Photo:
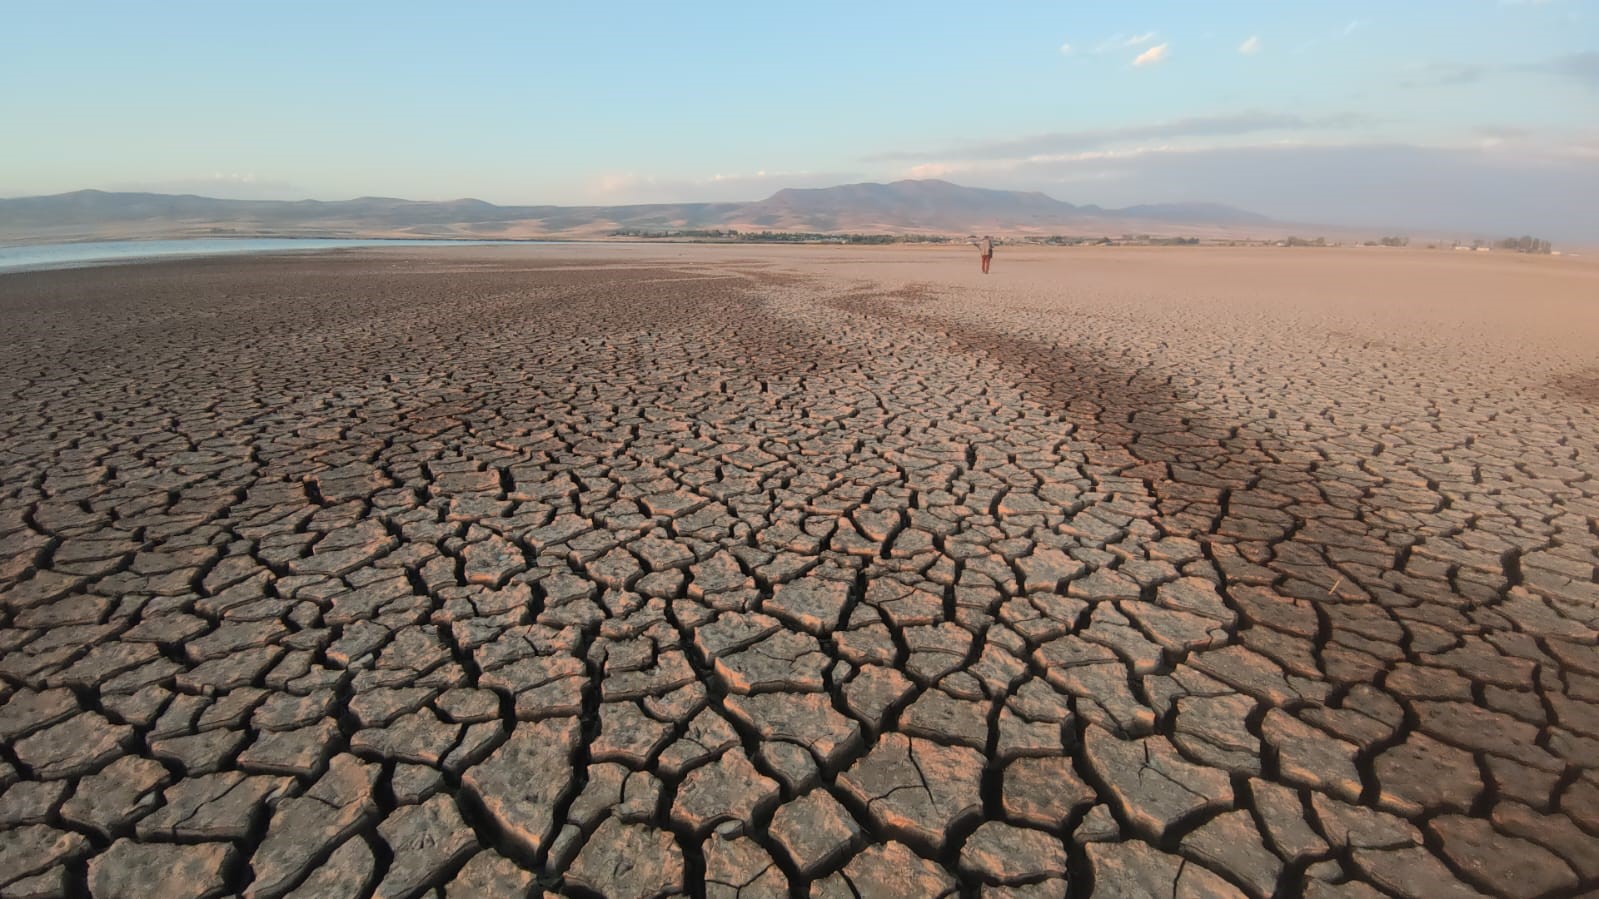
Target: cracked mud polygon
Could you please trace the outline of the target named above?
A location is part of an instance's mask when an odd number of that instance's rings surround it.
[[[987,279],[950,251],[545,248],[366,252],[149,264],[0,276],[0,895],[9,896],[1166,896],[1577,896],[1599,888],[1599,589],[1594,271],[1575,262],[1278,251],[1010,252]]]

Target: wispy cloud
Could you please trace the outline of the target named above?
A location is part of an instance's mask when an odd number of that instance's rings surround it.
[[[143,192],[186,195],[190,194],[216,198],[252,200],[298,200],[313,195],[307,188],[281,181],[258,178],[255,172],[215,172],[209,175],[154,181],[126,181],[103,184],[103,189],[114,191]]]
[[[1409,88],[1441,86],[1456,86],[1475,83],[1493,71],[1493,67],[1483,64],[1434,62],[1417,67],[1418,74],[1401,82],[1401,86]]]
[[[1342,28],[1330,34],[1323,36],[1313,37],[1297,46],[1294,52],[1299,53],[1304,53],[1318,46],[1325,40],[1335,41],[1344,39],[1349,37],[1370,24],[1369,20],[1359,19],[1350,19]]]
[[[1150,43],[1156,38],[1157,34],[1154,30],[1130,36],[1120,33],[1116,33],[1096,43],[1090,52],[1097,54],[1102,54],[1119,50],[1129,49]]]
[[[606,204],[717,201],[746,201],[764,198],[779,189],[787,187],[825,187],[859,179],[862,174],[855,172],[762,171],[750,173],[721,173],[689,178],[667,178],[628,172],[603,174],[590,181],[584,194],[592,201]]]
[[[1584,51],[1552,58],[1541,62],[1509,65],[1491,65],[1476,63],[1433,62],[1415,68],[1416,75],[1400,82],[1401,86],[1409,88],[1459,86],[1477,83],[1491,76],[1503,74],[1526,74],[1552,76],[1571,81],[1588,88],[1599,90],[1599,51]]]
[[[1059,48],[1059,52],[1063,55],[1071,55],[1074,51],[1073,46],[1068,42],[1063,42]]]
[[[1136,67],[1143,67],[1160,63],[1168,57],[1168,43],[1163,43],[1154,46],[1139,54],[1133,61],[1132,65]]]
[[[1487,140],[1501,141],[1520,140],[1530,137],[1533,133],[1528,129],[1515,126],[1503,126],[1485,125],[1473,129],[1474,133]]]
[[[1252,35],[1243,41],[1237,48],[1238,52],[1243,55],[1250,56],[1258,54],[1262,48],[1260,37]]]
[[[996,163],[946,164],[937,167],[938,175],[978,186],[1023,190],[1040,190],[1067,201],[1117,207],[1150,202],[1220,201],[1282,220],[1378,229],[1397,228],[1463,236],[1532,233],[1558,240],[1599,242],[1599,221],[1588,212],[1599,203],[1599,142],[1545,140],[1434,146],[1394,143],[1315,144],[1275,142],[1251,145],[1185,149],[1157,146]]]
[[[1165,141],[1201,137],[1228,137],[1273,132],[1293,132],[1342,130],[1370,123],[1364,115],[1348,114],[1311,118],[1289,113],[1247,111],[1235,114],[1186,117],[1165,122],[1112,128],[1043,133],[931,151],[897,151],[867,157],[870,162],[934,160],[993,160],[1023,158],[1080,152],[1136,142]]]
[[[1546,72],[1575,80],[1591,88],[1599,89],[1599,51],[1584,51],[1555,58],[1543,64],[1542,69]]]

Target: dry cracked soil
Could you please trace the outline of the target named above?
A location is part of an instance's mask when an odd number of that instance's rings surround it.
[[[1001,250],[989,279],[963,251],[608,246],[378,251],[186,261],[0,275],[0,896],[590,897],[1575,896],[1599,889],[1599,392],[1599,268],[1578,261],[1349,250]]]

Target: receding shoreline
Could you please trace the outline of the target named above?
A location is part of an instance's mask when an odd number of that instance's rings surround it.
[[[777,895],[980,895],[1003,881],[1051,896],[1493,892],[1576,895],[1598,890],[1599,770],[1595,762],[1599,485],[1599,267],[1592,260],[1344,248],[1001,247],[985,277],[971,248],[592,244],[379,248],[162,260],[0,277],[0,702],[5,807],[27,821],[0,831],[11,886],[44,883],[58,894],[275,895],[355,883],[385,894],[698,895],[730,883]]]

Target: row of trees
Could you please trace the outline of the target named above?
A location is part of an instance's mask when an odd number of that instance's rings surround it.
[[[646,239],[667,239],[678,238],[763,243],[835,243],[875,245],[901,243],[949,243],[953,240],[944,236],[909,234],[831,234],[815,232],[793,232],[764,230],[759,232],[741,231],[730,229],[651,229],[623,228],[609,232],[610,236]]]
[[[1523,253],[1548,254],[1552,252],[1552,246],[1549,241],[1526,235],[1519,237],[1506,238],[1491,242],[1476,239],[1469,244],[1470,249],[1496,249]],[[1377,240],[1364,242],[1363,246],[1407,247],[1411,240],[1405,236],[1385,236]],[[1457,242],[1453,246],[1459,248],[1463,248],[1469,245]],[[1431,243],[1426,246],[1430,249],[1437,249],[1437,244]]]
[[[1468,248],[1475,250],[1496,249],[1514,252],[1537,254],[1551,254],[1552,246],[1549,241],[1526,235],[1519,237],[1510,237],[1495,241],[1487,241],[1479,239],[1471,241],[1469,245],[1458,241],[1452,245],[1458,249]]]
[[[734,229],[659,229],[621,228],[609,232],[611,236],[644,239],[684,239],[763,243],[834,243],[872,245],[903,243],[958,243],[962,241],[938,235],[904,234],[832,234],[815,232],[763,231],[741,231]],[[1124,235],[1119,239],[1052,235],[1047,237],[1027,237],[1025,242],[1059,246],[1094,245],[1112,245],[1119,242],[1152,245],[1198,245],[1200,239],[1175,237],[1161,238],[1145,235]],[[1491,242],[1476,239],[1468,245],[1473,249],[1490,248],[1520,253],[1547,254],[1552,253],[1552,244],[1547,240],[1525,235]],[[1308,238],[1290,236],[1280,244],[1292,247],[1325,247],[1331,245],[1324,237]],[[1363,246],[1406,247],[1411,243],[1407,236],[1394,235],[1366,241]],[[1468,246],[1456,242],[1455,247]],[[1429,250],[1438,244],[1428,244]],[[1229,246],[1238,241],[1228,241]]]
[[[1552,252],[1552,247],[1549,241],[1532,237],[1527,235],[1516,238],[1506,238],[1496,242],[1495,246],[1500,249],[1523,253],[1548,254]]]
[[[1157,237],[1145,234],[1138,235],[1123,235],[1119,238],[1052,235],[1045,237],[1027,237],[1022,239],[1029,243],[1056,246],[1079,246],[1083,245],[1106,246],[1121,244],[1168,246],[1191,246],[1200,244],[1199,238],[1169,237]]]

